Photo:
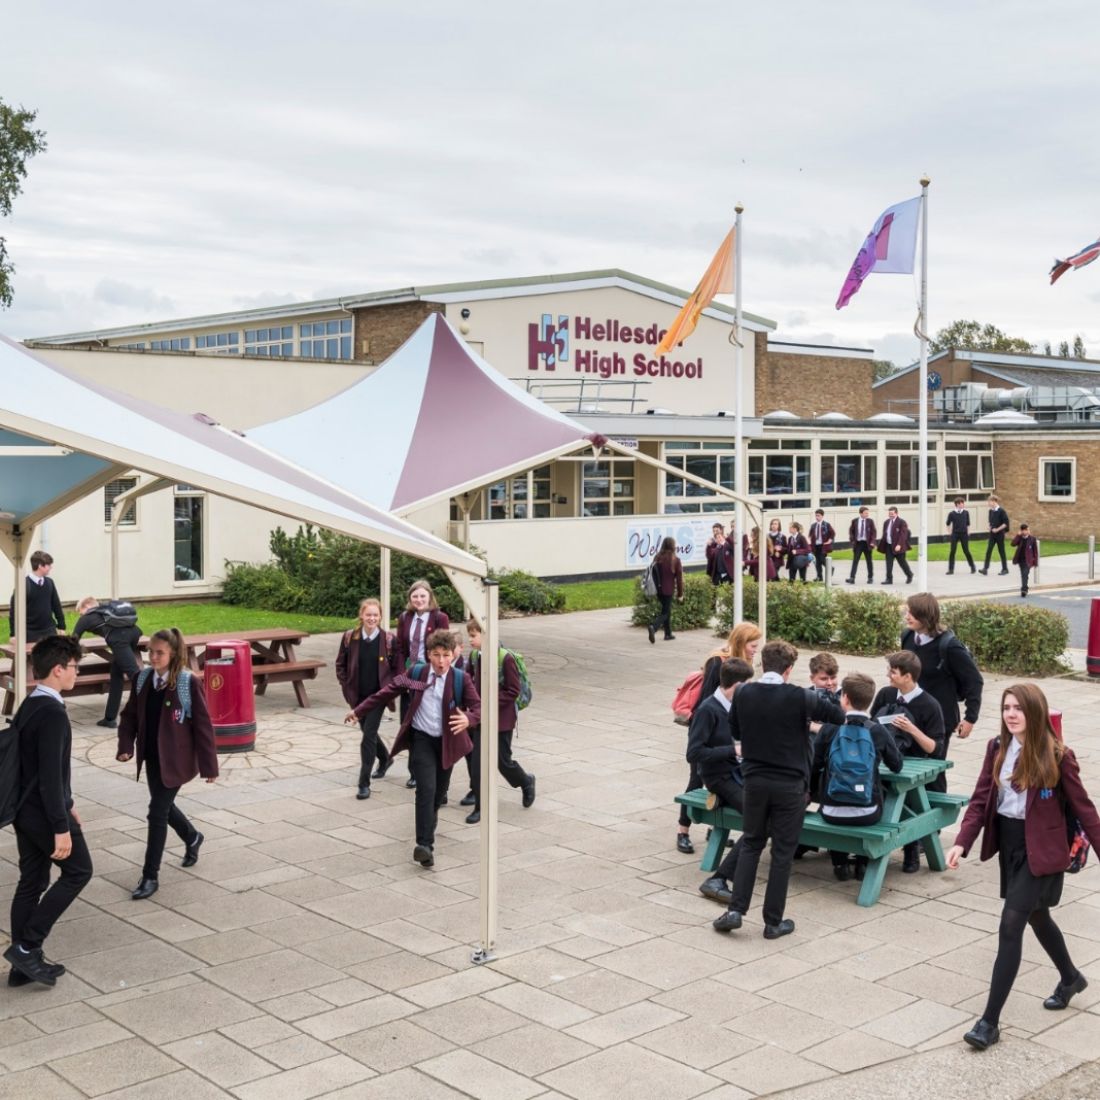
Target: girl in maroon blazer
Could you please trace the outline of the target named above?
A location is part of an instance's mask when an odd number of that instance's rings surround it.
[[[793,521],[790,525],[787,543],[788,581],[794,584],[796,573],[802,583],[806,583],[806,573],[808,566],[813,560],[812,549],[800,523]]]
[[[172,628],[156,632],[149,640],[149,667],[139,673],[120,717],[117,760],[127,762],[136,755],[138,779],[144,763],[150,795],[147,843],[141,881],[131,896],[135,901],[150,897],[158,890],[158,876],[169,824],[185,844],[184,867],[195,865],[204,837],[174,803],[180,788],[199,774],[210,784],[219,774],[215,737],[200,679],[185,667],[186,646],[179,630]]]
[[[400,670],[394,636],[381,627],[381,605],[378,599],[365,598],[359,604],[359,625],[342,636],[335,664],[336,676],[346,702],[354,707],[385,685]],[[393,761],[378,731],[385,707],[377,707],[363,713],[359,720],[362,737],[360,748],[361,765],[358,782],[357,799],[363,800],[370,797],[370,779],[382,779]],[[376,759],[378,765],[372,776],[371,769]]]
[[[660,606],[656,618],[648,625],[648,637],[651,644],[655,641],[656,630],[664,626],[664,640],[675,640],[671,628],[671,605],[674,597],[683,601],[683,573],[681,559],[677,556],[675,539],[670,536],[664,538],[654,561]]]
[[[1017,565],[1020,571],[1021,579],[1021,597],[1028,597],[1028,584],[1030,571],[1038,566],[1039,560],[1039,551],[1037,539],[1032,535],[1028,523],[1020,524],[1019,534],[1013,538],[1011,545],[1016,548],[1013,557],[1013,564]]]
[[[1041,690],[1031,683],[1009,685],[1002,697],[1000,735],[989,742],[977,783],[954,845],[946,855],[948,868],[955,869],[982,832],[981,860],[999,855],[1002,910],[997,953],[985,1013],[963,1039],[981,1051],[999,1040],[999,1017],[1020,966],[1024,929],[1029,925],[1060,974],[1053,994],[1042,1003],[1047,1010],[1064,1010],[1073,996],[1086,988],[1088,982],[1071,961],[1064,938],[1049,912],[1060,900],[1064,873],[1069,863],[1069,819],[1077,819],[1094,847],[1100,844],[1100,819],[1082,784],[1074,753],[1060,742],[1051,724],[1047,702]]]
[[[447,630],[450,625],[448,615],[440,609],[430,583],[424,579],[418,579],[409,587],[407,607],[399,616],[395,633],[399,670],[407,669],[418,663],[428,661],[425,647],[428,636],[436,630]],[[400,717],[404,721],[410,701],[404,695],[400,702]],[[416,787],[416,779],[411,773],[405,787],[412,789]]]

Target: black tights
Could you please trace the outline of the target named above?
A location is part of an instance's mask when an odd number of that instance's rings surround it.
[[[1077,971],[1070,958],[1063,935],[1051,916],[1049,908],[1036,909],[1030,913],[1006,907],[1001,914],[998,951],[993,970],[991,986],[983,1019],[992,1024],[998,1024],[1001,1012],[1018,972],[1022,956],[1023,937],[1026,926],[1030,924],[1040,944],[1057,968],[1063,984],[1068,985],[1077,977]]]

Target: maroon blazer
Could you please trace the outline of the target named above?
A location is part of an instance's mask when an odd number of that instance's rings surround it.
[[[177,688],[170,688],[166,693],[165,704],[161,711],[157,735],[158,751],[162,781],[166,787],[180,787],[199,775],[205,778],[216,778],[219,774],[215,735],[206,702],[201,677],[190,675],[191,718],[184,719]],[[118,755],[134,755],[139,779],[145,758],[146,718],[148,693],[152,690],[155,674],[149,673],[140,692],[133,688],[120,716],[118,739]]]
[[[1060,785],[1046,798],[1038,789],[1029,788],[1026,795],[1025,838],[1029,868],[1035,876],[1065,872],[1069,861],[1069,843],[1067,833],[1067,813],[1079,820],[1094,849],[1100,841],[1100,818],[1081,781],[1078,764],[1072,750],[1066,748],[1062,759]],[[964,857],[982,831],[981,861],[989,860],[999,850],[996,823],[998,788],[994,782],[993,767],[1000,736],[988,742],[981,772],[955,842],[963,848]]]
[[[498,678],[498,711],[500,732],[510,732],[514,730],[518,720],[516,704],[521,688],[521,680],[517,664],[512,654],[506,652],[499,667]],[[480,651],[475,650],[471,652],[466,671],[476,685],[480,685],[481,670]]]
[[[1038,544],[1034,536],[1029,535],[1025,536],[1018,534],[1013,539],[1011,545],[1017,548],[1013,556],[1013,564],[1026,565],[1031,568],[1037,567],[1039,562]]]
[[[897,517],[893,522],[889,544],[887,540],[887,528],[892,522],[888,519],[884,525],[882,535],[877,544],[878,551],[885,554],[889,546],[892,551],[894,547],[900,546],[900,553],[906,553],[911,549],[910,532],[907,522],[902,517]]]
[[[472,742],[467,730],[455,734],[450,731],[448,721],[452,709],[464,709],[471,726],[480,724],[480,698],[468,669],[464,670],[461,697],[456,703],[454,692],[454,667],[447,671],[444,687],[442,714],[442,766],[447,769],[472,750]],[[409,694],[409,705],[390,753],[395,756],[409,747],[413,719],[418,711],[424,691],[410,686],[413,682],[426,683],[432,670],[429,662],[425,662],[418,676],[413,677],[410,672],[403,672],[396,675],[381,689],[354,707],[354,713],[357,718],[369,710],[387,703],[403,694]]]
[[[831,552],[836,533],[832,525],[826,521],[822,521],[810,525],[808,538],[812,549],[816,546],[816,541],[820,534],[822,551],[827,555]]]
[[[413,661],[411,635],[415,613],[407,609],[399,616],[395,633],[398,665],[398,669],[407,669]],[[450,625],[449,618],[446,613],[438,609],[428,611],[427,627],[424,639],[426,643],[427,636],[437,629],[447,629]]]
[[[335,665],[336,676],[346,702],[354,707],[361,701],[358,692],[358,675],[359,643],[362,628],[357,627],[343,633]],[[381,629],[379,643],[379,687],[385,686],[393,676],[401,670],[403,666],[399,663],[394,634]]]
[[[876,526],[873,519],[867,518],[866,523],[866,542],[872,545],[876,544]],[[856,545],[860,518],[858,516],[851,521],[849,532],[849,540],[853,546]]]
[[[734,545],[727,537],[723,542],[712,545],[708,544],[706,548],[707,567],[706,571],[713,581],[722,575],[718,569],[720,563],[724,569],[725,575],[732,579],[735,573],[735,565],[734,561],[735,551]]]
[[[676,596],[682,599],[683,593],[683,579],[682,562],[674,553],[671,562],[655,559],[657,581],[659,595],[667,597]]]

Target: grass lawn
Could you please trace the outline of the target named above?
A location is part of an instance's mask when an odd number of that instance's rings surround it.
[[[240,607],[217,602],[183,603],[138,603],[139,624],[144,633],[151,634],[158,630],[174,626],[186,634],[225,633],[237,630],[260,629],[277,626],[303,630],[312,633],[328,633],[345,630],[354,623],[351,619],[260,610]],[[6,617],[0,627],[0,642],[6,642],[11,638]],[[66,614],[67,624],[71,630],[77,617],[73,611]]]
[[[1086,542],[1047,540],[1041,540],[1041,552],[1044,557],[1048,557],[1087,552],[1088,546]],[[928,561],[933,562],[944,562],[948,561],[950,542],[930,543]],[[979,556],[984,560],[987,539],[971,537],[970,542],[971,554],[977,560]],[[851,560],[852,554],[850,549],[835,551],[831,556],[835,560]],[[1013,551],[1006,541],[1006,554],[1011,561]],[[916,549],[909,554],[909,560],[916,560]],[[966,562],[960,551],[957,555],[957,559]]]

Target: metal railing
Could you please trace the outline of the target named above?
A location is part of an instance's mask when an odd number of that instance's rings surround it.
[[[526,391],[545,403],[561,410],[575,413],[609,411],[633,413],[644,410],[649,400],[638,393],[639,388],[651,385],[650,380],[611,379],[595,378],[582,375],[574,379],[554,379],[536,378],[512,379],[518,384],[522,382]],[[629,395],[618,396],[608,395],[606,391],[620,391],[629,387]],[[623,406],[627,408],[606,409],[608,405]]]

